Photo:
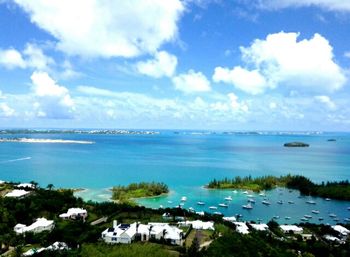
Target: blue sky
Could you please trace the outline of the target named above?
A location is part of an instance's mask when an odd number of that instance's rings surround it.
[[[349,79],[350,57],[350,1],[336,0],[181,0],[133,0],[127,1],[87,0],[36,0],[0,0],[0,127],[110,128],[152,128],[242,130],[305,130],[350,131]]]

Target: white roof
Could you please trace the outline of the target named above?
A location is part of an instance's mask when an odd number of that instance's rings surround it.
[[[231,222],[235,222],[236,221],[236,217],[234,216],[230,217],[223,217],[223,220]]]
[[[344,227],[340,225],[335,225],[331,227],[334,228],[332,229],[340,233],[345,236],[349,234],[350,232],[349,230]]]
[[[196,212],[197,215],[204,216],[205,215],[204,211],[200,211],[202,212]]]
[[[250,224],[253,228],[253,229],[261,231],[265,231],[269,229],[268,228],[267,224]]]
[[[14,189],[14,190],[6,194],[5,197],[19,197],[29,194],[30,192],[24,190],[18,189]]]
[[[128,229],[124,231],[124,234],[128,235],[131,239],[136,233],[136,223],[133,223],[133,225],[132,223]]]
[[[249,233],[249,229],[247,225],[243,222],[233,222],[236,226],[236,231],[242,234],[247,234]]]
[[[36,185],[29,183],[22,183],[20,184],[19,184],[15,187],[22,188],[33,188],[34,190],[35,186]]]
[[[64,242],[57,242],[59,241],[56,242],[51,245],[47,247],[46,246],[46,250],[67,250],[69,249],[66,243]]]
[[[140,224],[139,223],[138,229],[138,233],[143,234],[148,234],[149,232],[149,227],[148,225]]]
[[[17,224],[14,228],[15,232],[20,233],[29,232],[35,230],[36,228],[43,227],[48,227],[52,225],[53,225],[54,221],[52,220],[48,220],[45,218],[38,218],[34,223],[29,226],[28,226],[21,224]]]
[[[87,214],[87,210],[80,208],[72,208],[68,209],[67,213],[60,214],[59,217],[63,218],[67,218],[75,215],[83,215]]]
[[[214,222],[210,221],[206,222],[204,222],[200,220],[197,220],[193,221],[179,222],[180,225],[192,225],[192,226],[194,229],[215,230],[214,227]]]
[[[341,240],[336,237],[330,235],[326,235],[323,237],[327,240],[332,241],[337,241],[337,242]]]
[[[6,181],[0,180],[0,184],[4,184],[5,182]]]
[[[304,229],[300,227],[295,225],[280,225],[280,228],[285,232],[291,231],[296,232],[302,232],[303,230]]]

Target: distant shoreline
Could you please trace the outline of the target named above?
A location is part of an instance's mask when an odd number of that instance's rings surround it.
[[[55,139],[44,139],[26,138],[0,138],[0,142],[4,142],[27,143],[42,143],[69,144],[93,144],[96,142],[91,141],[77,140],[73,140]]]

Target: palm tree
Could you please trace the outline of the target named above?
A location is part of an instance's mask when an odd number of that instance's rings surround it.
[[[54,187],[54,185],[50,183],[50,184],[47,185],[47,188],[50,192]]]
[[[35,181],[31,181],[30,184],[34,185],[34,189],[37,189],[39,184],[37,184],[39,183]]]

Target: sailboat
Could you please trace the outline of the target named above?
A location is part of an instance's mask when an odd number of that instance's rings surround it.
[[[253,209],[253,206],[249,203],[245,205],[242,205],[242,208],[245,209]]]

